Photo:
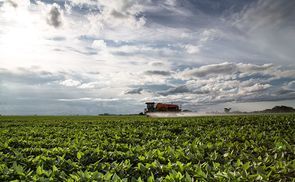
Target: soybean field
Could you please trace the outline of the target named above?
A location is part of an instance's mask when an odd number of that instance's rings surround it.
[[[211,116],[172,118],[150,118],[143,116],[0,116],[0,181],[117,181],[182,181],[186,182],[199,181],[295,181],[295,114],[274,114],[270,115]]]

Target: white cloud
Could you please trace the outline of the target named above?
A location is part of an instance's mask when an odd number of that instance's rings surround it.
[[[291,89],[295,90],[295,80],[290,82],[289,82],[287,86],[289,86],[286,88]]]
[[[116,98],[90,98],[84,97],[84,98],[68,99],[58,99],[58,101],[70,102],[85,101],[101,102],[109,102],[118,101],[122,99]]]
[[[104,28],[102,29],[113,28],[121,28],[134,29],[140,28],[146,23],[144,17],[141,17],[137,18],[136,16],[140,13],[142,9],[142,5],[138,4],[135,0],[125,0],[111,1],[101,0],[97,2],[100,4],[101,8],[101,12],[100,14],[92,15],[89,16],[89,19],[94,19],[93,23],[91,24],[99,24],[99,29]]]
[[[90,82],[81,84],[79,87],[80,88],[84,89],[88,89],[101,88],[106,86],[107,84],[107,82],[103,83],[98,81],[93,81],[95,82]]]
[[[126,13],[136,14],[138,11],[139,10],[135,10],[134,6],[138,5],[136,0],[121,0],[113,1],[103,0],[99,0],[99,3],[103,6],[109,9],[115,10],[119,12]]]
[[[192,44],[188,44],[184,46],[185,49],[187,53],[192,54],[196,54],[200,52],[200,48],[198,46],[190,45]]]
[[[124,94],[141,94],[143,90],[143,88],[133,88],[135,89],[130,89],[124,92]]]
[[[213,40],[219,36],[221,36],[221,32],[220,31],[216,29],[210,28],[211,29],[206,29],[201,33],[200,38],[200,43],[207,43],[205,42],[209,41]]]
[[[258,1],[247,6],[243,10],[232,15],[232,18],[228,20],[228,23],[233,26],[235,31],[232,33],[231,38],[233,41],[237,41],[241,42],[241,47],[249,49],[254,48],[256,53],[261,54],[271,60],[271,62],[275,62],[279,64],[285,63],[292,64],[294,56],[294,51],[289,47],[292,46],[295,39],[295,33],[293,28],[294,24],[293,18],[295,14],[293,10],[294,8],[294,2],[286,0],[279,1],[271,0],[269,1]]]
[[[209,75],[213,75],[228,74],[232,74],[236,72],[237,71],[236,66],[234,63],[230,63],[226,62],[225,63],[215,64],[203,66],[199,67],[201,68],[196,68],[189,70],[184,71],[183,74],[184,77],[203,77]]]
[[[102,50],[106,49],[107,46],[104,40],[94,40],[92,44],[92,47],[96,49]]]
[[[82,84],[81,83],[81,82],[77,80],[67,79],[68,80],[61,81],[60,84],[64,86],[71,87],[76,87]]]
[[[165,0],[165,4],[169,5],[170,6],[176,6],[177,5],[177,1],[175,0]]]
[[[70,0],[71,3],[75,5],[81,5],[85,4],[90,5],[97,5],[98,4],[97,1],[89,0]]]
[[[239,92],[240,95],[244,95],[251,94],[264,91],[272,86],[269,84],[265,84],[255,83],[254,85],[246,87],[241,87],[240,91]]]
[[[271,74],[276,74],[285,75],[285,74],[289,75],[292,72],[286,71],[281,72],[279,69],[278,72],[273,72],[274,66],[273,64],[265,64],[261,65],[249,64],[241,63],[235,64],[237,63],[223,62],[225,63],[214,64],[202,66],[198,68],[194,68],[192,69],[186,70],[182,73],[184,78],[187,77],[203,77],[212,75],[216,75],[220,76],[225,75],[230,75],[239,74],[240,77],[243,77],[248,76],[254,73]]]

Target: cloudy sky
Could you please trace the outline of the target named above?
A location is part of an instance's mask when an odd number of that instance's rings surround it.
[[[165,102],[182,104],[182,108],[201,112],[208,111],[222,111],[224,107],[230,107],[234,110],[248,111],[259,110],[279,105],[295,106],[295,1],[289,0],[161,0],[0,0],[0,114],[83,114],[116,113],[138,113],[144,110],[145,101]]]

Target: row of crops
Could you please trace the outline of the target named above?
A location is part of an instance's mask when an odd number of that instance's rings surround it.
[[[98,117],[94,116],[89,117],[83,116],[52,116],[16,117],[0,116],[0,181],[9,181],[13,180],[26,181],[121,181],[231,181],[295,181],[295,115],[287,115],[233,116],[219,116],[187,118],[147,118],[143,116]]]

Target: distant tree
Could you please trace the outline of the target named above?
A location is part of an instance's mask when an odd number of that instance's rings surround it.
[[[111,114],[107,113],[102,113],[104,114],[98,114],[101,116],[109,116]]]
[[[232,108],[224,108],[224,112],[227,113],[229,113],[231,109]]]
[[[271,109],[267,109],[260,112],[273,113],[278,113],[291,112],[295,112],[295,109],[291,107],[285,106],[276,106]]]
[[[144,115],[144,113],[142,112],[140,112],[139,115]]]
[[[193,112],[190,110],[185,109],[185,110],[182,111],[184,112]]]

